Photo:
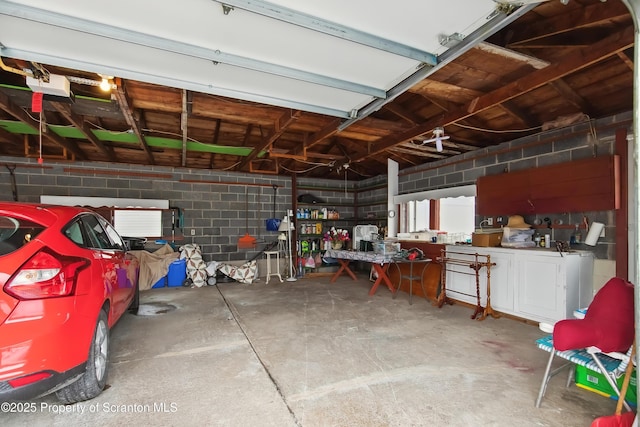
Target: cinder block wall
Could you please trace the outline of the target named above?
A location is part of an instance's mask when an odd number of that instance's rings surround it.
[[[183,218],[182,227],[172,229],[171,211],[163,212],[163,237],[167,241],[175,240],[177,246],[187,243],[198,243],[206,261],[214,260],[219,262],[251,259],[268,244],[276,241],[278,232],[266,231],[265,219],[273,217],[274,184],[278,187],[275,207],[276,217],[283,218],[292,205],[291,179],[284,177],[151,166],[127,165],[113,163],[65,162],[46,160],[40,166],[35,159],[0,157],[0,200],[13,200],[10,172],[5,165],[15,166],[15,177],[19,202],[40,202],[40,195],[73,196],[89,196],[119,198],[167,199],[171,207],[180,208]],[[247,221],[249,234],[259,240],[256,250],[238,250],[237,240],[246,233]],[[248,218],[245,214],[245,191],[248,191]]]
[[[297,183],[297,195],[311,194],[320,198],[325,202],[320,207],[334,208],[340,213],[340,221],[322,221],[325,229],[332,227],[348,229],[353,237],[353,227],[357,225],[376,225],[382,233],[387,224],[387,175],[379,175],[363,184],[359,181],[350,181],[345,184],[344,179],[318,179],[298,178]]]
[[[615,154],[615,131],[626,127],[628,134],[632,134],[632,111],[614,116],[541,133],[534,136],[521,138],[492,147],[473,151],[444,160],[401,170],[399,176],[399,193],[403,194],[457,186],[475,184],[478,177],[572,161],[596,155],[606,155]],[[527,222],[533,224],[536,218],[549,217],[552,221],[561,220],[565,224],[581,223],[583,215],[587,217],[590,223],[601,222],[605,224],[605,237],[600,239],[596,247],[581,245],[580,249],[593,251],[597,259],[615,260],[615,211],[602,211],[597,212],[564,213],[552,212],[530,216],[524,215]],[[569,228],[554,230],[554,239],[568,241],[572,232]],[[379,182],[380,176],[357,183],[362,188]],[[475,224],[479,224],[483,217],[477,216]]]
[[[184,218],[183,226],[172,231],[170,212],[163,215],[163,239],[175,238],[176,244],[196,243],[201,246],[205,260],[232,261],[251,259],[259,252],[251,250],[238,250],[237,241],[245,232],[245,189],[248,189],[248,233],[260,240],[257,250],[276,240],[278,232],[266,232],[265,219],[273,216],[273,185],[277,185],[276,216],[281,218],[293,207],[291,178],[215,171],[108,163],[68,162],[47,160],[40,166],[35,159],[0,157],[0,200],[12,200],[11,176],[5,165],[14,166],[19,201],[38,202],[41,195],[168,199],[172,207],[180,208]],[[400,171],[400,194],[476,183],[476,179],[481,176],[565,162],[599,154],[612,154],[614,150],[614,136],[617,129],[625,126],[631,135],[632,112],[591,122],[592,133],[588,122],[515,140],[494,147],[477,150],[452,158]],[[363,220],[370,211],[378,218],[386,218],[386,176],[382,175],[361,181],[347,183],[350,194],[321,194],[340,204],[359,203],[357,217]],[[613,211],[571,214],[548,213],[552,219],[561,218],[565,224],[580,222],[583,214],[593,221],[606,223],[605,236],[593,250],[599,259],[615,259],[615,216]],[[329,185],[340,187],[344,181],[298,179],[298,185]],[[349,216],[355,214],[345,206],[340,208]],[[555,239],[568,240],[568,236],[558,234]],[[525,217],[531,224],[536,217]],[[570,234],[570,230],[557,230],[561,232]]]
[[[358,190],[357,195],[358,217],[363,219],[362,223],[368,223],[380,226],[386,226],[387,212],[387,190],[388,188],[386,175],[380,175],[362,182],[358,182],[356,186]],[[370,222],[365,219],[369,217],[373,218]]]

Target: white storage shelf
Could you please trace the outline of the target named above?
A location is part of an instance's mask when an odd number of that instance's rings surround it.
[[[490,256],[490,262],[497,264],[491,267],[491,306],[495,310],[533,321],[554,323],[559,320],[572,317],[572,312],[576,309],[588,306],[593,297],[593,253],[586,251],[579,251],[561,254],[554,250],[493,248],[446,245],[447,251],[468,254],[455,257],[472,261],[475,253]],[[476,305],[476,288],[475,277],[456,270],[465,267],[451,265],[446,272],[447,297]],[[486,305],[486,289],[487,277],[483,268],[480,273],[481,304]]]

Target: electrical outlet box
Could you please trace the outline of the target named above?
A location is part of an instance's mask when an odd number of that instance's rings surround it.
[[[191,231],[191,236],[195,236],[196,234],[196,230],[194,229],[189,230]]]
[[[487,220],[487,225],[489,226],[493,226],[493,217],[488,217]]]
[[[499,216],[501,217],[497,217],[496,219],[496,223],[498,224],[502,224],[503,222],[503,217]]]

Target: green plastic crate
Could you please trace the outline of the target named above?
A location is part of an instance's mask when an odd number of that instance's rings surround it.
[[[576,365],[575,374],[575,381],[577,386],[617,400],[617,395],[603,375],[580,365]],[[636,391],[637,387],[636,370],[633,370],[626,395],[627,402],[637,406],[637,398]],[[619,389],[621,389],[624,377],[622,374],[616,381]]]

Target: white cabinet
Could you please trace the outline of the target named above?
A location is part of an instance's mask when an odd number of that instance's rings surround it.
[[[449,245],[447,249],[447,257],[474,261],[474,254],[490,255],[490,262],[497,264],[491,267],[490,289],[491,293],[491,305],[495,310],[530,320],[541,322],[552,322],[571,317],[574,309],[588,306],[593,296],[593,254],[585,251],[579,251],[561,254],[551,250],[470,247]],[[467,266],[447,265],[446,277],[447,297],[476,305],[476,284],[472,269]],[[482,299],[481,304],[485,305],[487,274],[483,267],[479,273]]]
[[[502,312],[512,312],[514,308],[514,288],[513,284],[514,266],[514,254],[506,252],[496,252],[491,254],[491,262],[497,264],[490,268],[490,275],[491,306],[495,309]],[[486,278],[486,274],[479,273]]]
[[[513,253],[488,250],[484,248],[461,246],[447,246],[447,256],[453,258],[462,260],[482,263],[488,261],[485,255],[489,255],[489,261],[496,264],[489,269],[490,276],[491,306],[498,311],[513,311],[513,292],[512,279]],[[447,264],[446,283],[448,297],[475,305],[477,301],[476,294],[476,281],[475,270],[467,265],[461,265]],[[483,267],[477,272],[480,286],[481,304],[486,306],[487,284],[487,268]],[[476,260],[475,254],[479,255]]]
[[[573,311],[578,308],[588,306],[593,296],[593,255],[582,253],[572,253],[559,257],[554,252],[544,252],[539,254],[516,254],[516,263],[518,267],[517,280],[517,294],[514,304],[514,309],[523,317],[552,323],[558,320],[572,317]]]

